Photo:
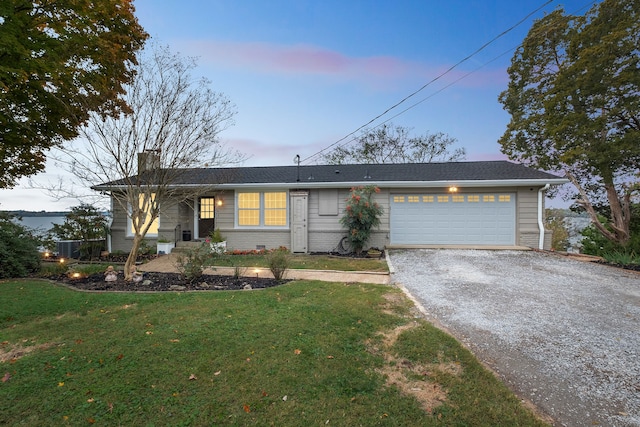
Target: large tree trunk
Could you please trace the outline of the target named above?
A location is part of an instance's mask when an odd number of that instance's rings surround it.
[[[609,225],[613,231],[610,230],[598,220],[598,216],[590,201],[588,196],[577,180],[571,173],[567,172],[566,176],[572,182],[579,192],[580,198],[576,202],[584,207],[588,214],[593,224],[604,237],[611,241],[624,246],[628,243],[630,236],[629,228],[631,215],[630,212],[630,195],[628,192],[620,198],[613,183],[606,183],[604,185],[611,212],[611,216],[609,219]]]
[[[138,251],[140,244],[143,239],[143,236],[137,233],[133,235],[134,237],[131,250],[127,259],[125,263],[124,269],[125,281],[130,282],[132,279],[132,271],[135,266]]]

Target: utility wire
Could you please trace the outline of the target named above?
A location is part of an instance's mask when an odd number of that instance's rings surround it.
[[[547,0],[546,2],[528,14],[515,24],[496,36],[469,55],[452,66],[428,82],[418,89],[387,109],[382,113],[378,115],[366,123],[350,133],[321,150],[301,160],[301,163],[305,163],[315,157],[332,148],[341,142],[352,136],[357,132],[366,127],[402,104],[435,82],[451,72],[460,65],[479,53],[494,42],[513,30],[524,22],[533,15],[537,13],[555,0]]]

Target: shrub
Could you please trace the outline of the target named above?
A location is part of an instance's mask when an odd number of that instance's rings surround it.
[[[81,204],[80,206],[72,207],[70,212],[65,216],[65,222],[62,224],[54,224],[50,232],[50,235],[62,240],[80,240],[82,243],[79,248],[80,252],[80,259],[90,259],[99,258],[101,251],[104,250],[104,240],[106,237],[108,220],[96,207],[86,204]]]
[[[266,254],[266,259],[268,267],[276,280],[281,281],[290,265],[289,253],[286,248],[281,247],[271,251]]]
[[[39,244],[39,240],[26,228],[12,220],[15,217],[7,213],[0,212],[0,266],[0,278],[23,277],[39,271],[41,258],[38,250]]]
[[[199,279],[203,274],[205,268],[213,264],[214,259],[220,255],[216,252],[211,250],[210,244],[206,242],[186,251],[184,255],[180,254],[176,259],[176,267],[181,275],[188,281],[192,283]]]
[[[353,248],[356,254],[360,254],[364,246],[369,239],[372,229],[380,224],[380,217],[383,213],[383,208],[373,201],[373,193],[379,193],[379,188],[372,186],[361,186],[352,188],[350,196],[347,200],[347,204],[344,216],[340,219],[340,223],[347,228],[348,232],[347,237]]]
[[[640,257],[636,253],[632,251],[628,252],[618,251],[608,252],[602,254],[602,257],[608,262],[624,266],[636,265],[640,265]]]

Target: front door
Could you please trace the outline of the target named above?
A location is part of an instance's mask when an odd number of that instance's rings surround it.
[[[308,217],[308,193],[303,191],[299,191],[297,192],[291,192],[291,204],[292,208],[291,221],[291,228],[292,236],[291,251],[295,253],[304,253],[308,252],[307,215]]]
[[[198,212],[198,238],[206,238],[214,229],[215,225],[214,221],[215,213],[215,197],[202,197],[199,199]]]

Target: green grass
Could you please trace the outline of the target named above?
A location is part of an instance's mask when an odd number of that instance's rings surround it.
[[[0,377],[10,375],[10,380],[0,383],[0,425],[92,425],[189,426],[231,425],[286,426],[328,425],[339,426],[542,425],[517,399],[454,340],[424,322],[406,330],[391,344],[381,334],[411,323],[410,305],[397,289],[381,285],[354,285],[320,282],[295,282],[262,291],[138,294],[116,293],[81,293],[40,280],[0,282],[0,358],[15,350],[16,359],[0,362]],[[416,364],[453,363],[462,370],[457,376],[429,368],[434,373],[427,378],[446,390],[445,403],[426,412],[418,399],[385,382],[385,370],[396,368],[400,359]],[[422,375],[406,373],[407,378],[417,377],[426,388],[434,386]]]
[[[289,255],[290,260],[290,264],[289,268],[294,269],[333,270],[344,271],[369,271],[388,272],[388,267],[384,259],[368,258],[360,258],[340,257],[324,255],[296,255]],[[269,266],[265,255],[231,255],[227,254],[218,258],[214,262],[216,266],[260,267],[265,268]]]

